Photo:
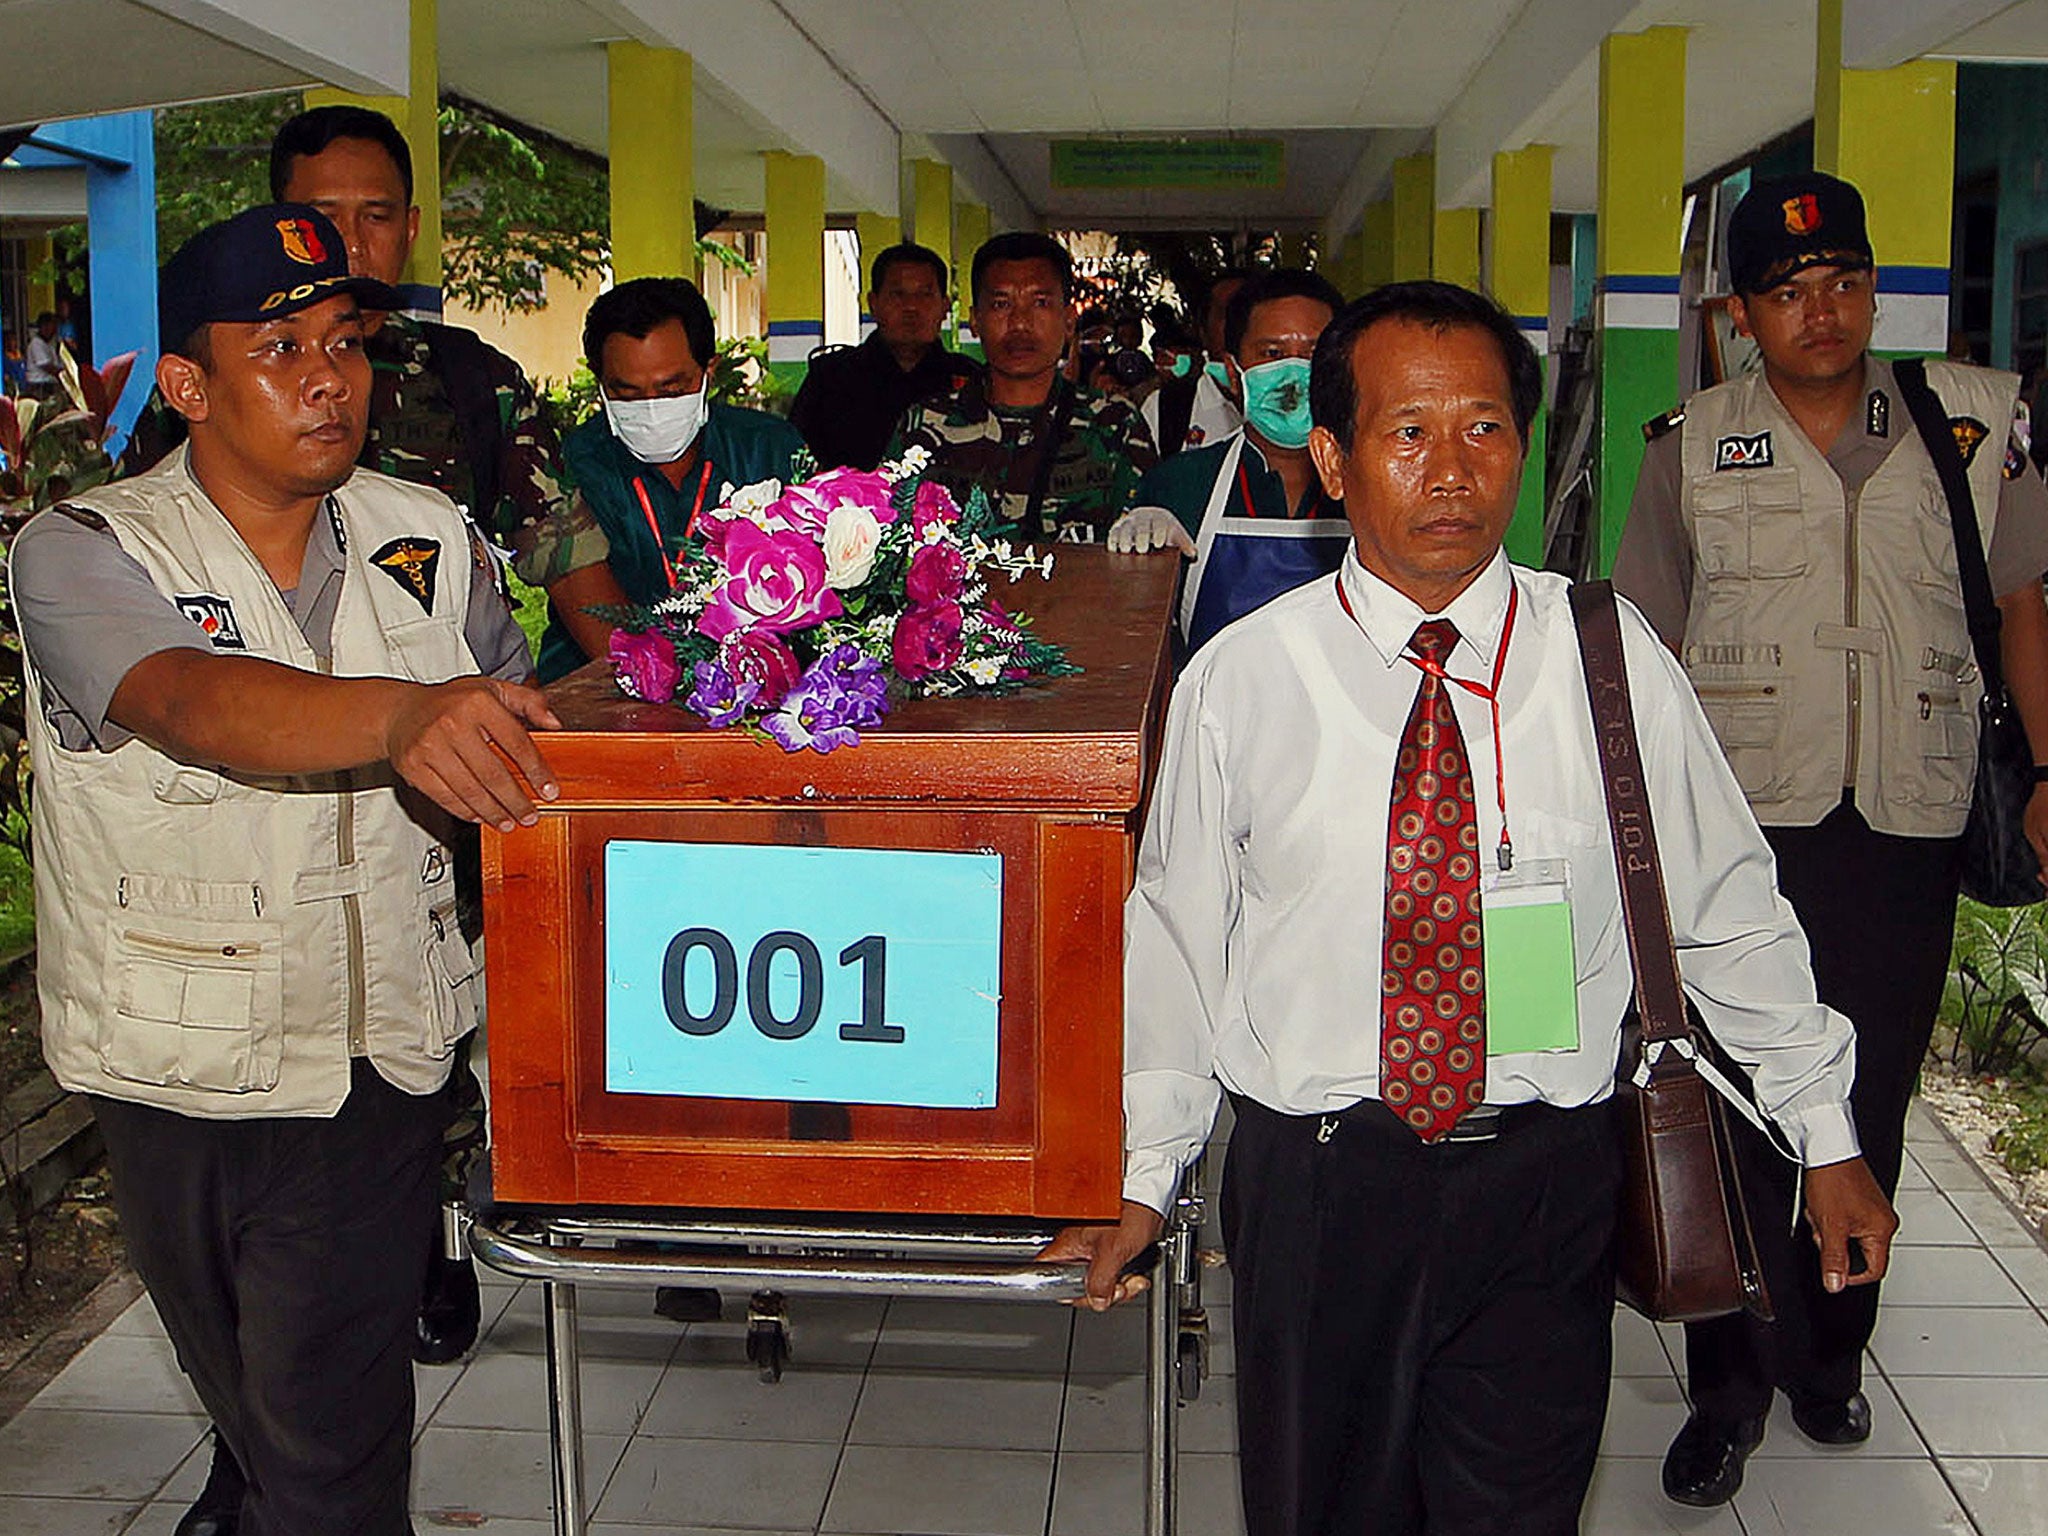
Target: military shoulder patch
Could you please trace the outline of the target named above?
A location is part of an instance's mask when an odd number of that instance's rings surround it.
[[[1774,462],[1771,431],[1766,431],[1752,436],[1732,435],[1719,438],[1716,444],[1714,467],[1716,471],[1770,467]]]
[[[240,631],[229,600],[224,597],[208,593],[176,594],[172,600],[180,612],[199,627],[216,649],[247,650],[247,644]]]
[[[441,546],[438,541],[423,537],[402,537],[386,543],[370,557],[371,564],[386,573],[405,591],[417,600],[424,611],[432,613]]]
[[[1982,422],[1972,417],[1951,417],[1948,423],[1965,467],[1970,465],[1976,452],[1989,433],[1989,428]]]
[[[1866,435],[1881,438],[1889,438],[1889,397],[1882,389],[1869,392],[1866,408]]]
[[[1645,442],[1653,442],[1680,426],[1685,421],[1685,412],[1683,408],[1675,408],[1649,420],[1643,424],[1642,430]]]
[[[2017,442],[2008,442],[2001,468],[2002,477],[2006,480],[2016,480],[2030,464],[2029,456],[2022,450]]]

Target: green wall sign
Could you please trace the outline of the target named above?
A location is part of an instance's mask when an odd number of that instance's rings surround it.
[[[1233,138],[1229,139],[1058,139],[1051,141],[1051,185],[1063,189],[1283,189],[1285,184],[1285,145],[1278,138]]]

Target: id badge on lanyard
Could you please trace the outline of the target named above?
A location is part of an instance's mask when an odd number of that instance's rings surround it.
[[[1481,897],[1488,1057],[1575,1050],[1579,1047],[1575,955],[1570,898],[1570,867],[1564,858],[1521,859],[1482,886]]]

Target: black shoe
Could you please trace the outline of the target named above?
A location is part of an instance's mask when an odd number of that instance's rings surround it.
[[[1842,1400],[1792,1400],[1792,1416],[1797,1427],[1809,1439],[1823,1446],[1849,1446],[1866,1442],[1871,1432],[1870,1404],[1861,1390]]]
[[[480,1325],[480,1294],[474,1263],[471,1258],[450,1259],[437,1250],[430,1260],[421,1305],[418,1313],[412,1354],[416,1363],[434,1365],[459,1361],[475,1345]]]
[[[173,1528],[173,1536],[235,1536],[246,1480],[237,1460],[220,1439],[217,1431],[212,1434],[213,1454],[206,1483],[200,1495]]]
[[[716,1321],[721,1315],[721,1295],[715,1288],[663,1286],[656,1288],[654,1314],[672,1321],[681,1322]]]
[[[1761,1415],[1728,1423],[1716,1421],[1695,1410],[1668,1449],[1662,1465],[1662,1486],[1667,1497],[1684,1505],[1709,1508],[1726,1504],[1741,1487],[1745,1460],[1764,1438],[1765,1417]]]

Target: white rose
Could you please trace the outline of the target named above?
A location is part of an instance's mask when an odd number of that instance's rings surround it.
[[[826,562],[826,577],[829,588],[846,590],[860,586],[869,576],[881,535],[881,525],[871,511],[849,502],[843,502],[828,514],[822,544]]]
[[[758,523],[765,509],[781,497],[784,488],[779,480],[773,478],[749,484],[732,493],[724,505],[736,516],[742,516]]]

